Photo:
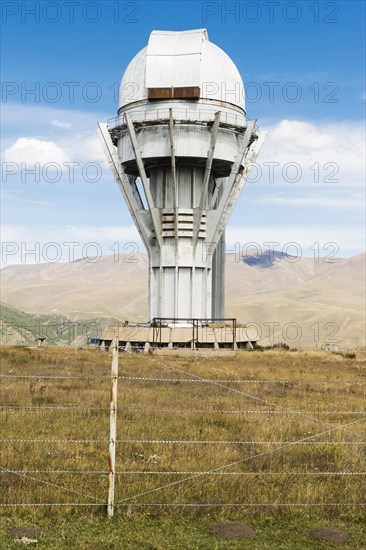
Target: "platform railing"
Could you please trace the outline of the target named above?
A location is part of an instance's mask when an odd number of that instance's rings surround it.
[[[203,109],[185,109],[173,108],[173,116],[175,121],[206,122],[213,122],[216,113],[218,109],[213,110]],[[169,108],[158,108],[153,110],[145,109],[140,111],[130,110],[129,114],[133,122],[139,123],[169,120]],[[238,115],[222,111],[220,123],[243,128],[247,126],[247,120],[244,115],[238,114]],[[126,124],[126,118],[124,113],[121,114],[108,120],[107,122],[109,131]]]

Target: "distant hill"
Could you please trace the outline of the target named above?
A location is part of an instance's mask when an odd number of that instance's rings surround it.
[[[86,317],[96,318],[110,316],[117,316],[123,319],[147,319],[147,257],[141,253],[132,258],[128,255],[121,255],[114,260],[114,256],[106,256],[101,258],[96,262],[84,259],[68,263],[49,263],[30,265],[17,265],[6,267],[1,270],[2,290],[2,301],[29,313],[61,314],[76,320]]]
[[[0,306],[0,345],[34,345],[39,338],[45,338],[47,343],[51,345],[64,345],[76,343],[85,343],[88,337],[99,336],[103,330],[109,326],[113,326],[118,322],[115,318],[108,319],[104,318],[100,319],[81,319],[77,321],[71,321],[71,319],[63,315],[51,315],[43,314],[39,315],[27,314],[20,310],[2,303]]]
[[[244,323],[256,323],[259,328],[259,339],[263,342],[287,340],[294,346],[314,346],[332,338],[338,340],[341,346],[349,348],[365,344],[365,253],[349,258],[330,263],[321,258],[316,263],[312,257],[298,259],[286,254],[265,252],[259,259],[253,256],[238,257],[234,254],[226,254],[226,316],[234,316]],[[2,290],[2,300],[10,310],[15,307],[34,319],[38,315],[63,316],[73,321],[113,318],[122,322],[126,319],[136,321],[147,320],[148,259],[143,253],[134,255],[106,256],[95,262],[85,259],[67,263],[7,266],[1,270]]]
[[[284,260],[288,261],[293,263],[297,258],[295,257],[283,252],[266,250],[259,254],[252,254],[242,255],[241,260],[247,265],[259,268],[268,268],[273,266],[276,262]]]

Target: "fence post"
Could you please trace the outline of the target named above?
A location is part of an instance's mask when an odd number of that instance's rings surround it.
[[[108,499],[107,510],[109,518],[113,517],[114,513],[115,473],[116,440],[117,401],[118,368],[118,362],[119,332],[117,328],[117,333],[114,338],[112,355],[111,376],[110,414],[110,428],[109,451],[109,478]]]

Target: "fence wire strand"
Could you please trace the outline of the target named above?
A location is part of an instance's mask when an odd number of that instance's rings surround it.
[[[181,484],[201,476],[216,472],[223,469],[232,467],[249,461],[284,449],[298,444],[320,435],[325,435],[351,425],[353,425],[366,419],[357,419],[345,425],[334,427],[332,429],[316,434],[307,437],[294,442],[289,443],[264,452],[258,453],[249,457],[223,465],[207,471],[205,473],[193,475],[182,480],[178,480],[135,495],[123,499],[120,503],[122,503],[153,493],[163,490],[167,488]]]
[[[183,414],[187,413],[222,414],[264,414],[268,415],[295,414],[291,411],[279,411],[271,409],[201,409],[179,408],[143,408],[132,406],[127,407],[119,407],[119,411],[132,412],[140,412],[144,414],[159,413],[174,413]],[[0,410],[33,411],[63,410],[78,411],[109,411],[110,407],[92,407],[68,406],[24,406],[2,405]],[[357,410],[353,411],[323,410],[297,411],[302,414],[315,414],[356,415],[365,415],[366,411]]]
[[[259,508],[286,507],[366,507],[366,502],[364,503],[133,503],[133,505],[126,503],[116,503],[114,507],[182,507],[199,508],[220,507],[224,508],[237,507],[259,507]],[[101,504],[93,503],[12,503],[8,504],[0,503],[0,507],[86,507],[101,506]]]
[[[42,484],[60,489],[72,494],[90,499],[99,501],[104,503],[105,501],[97,497],[88,495],[68,488],[62,485],[57,484],[53,483],[37,478],[28,475],[24,473],[21,473],[15,470],[8,469],[0,466],[0,470],[4,473],[7,473],[31,480]]]
[[[308,442],[304,441],[300,443],[299,441],[276,441],[234,440],[183,440],[139,439],[115,439],[116,443],[141,444],[175,444],[188,445],[192,444],[225,445],[281,445],[290,443],[292,444],[296,443],[304,445],[366,445],[366,442],[358,441],[312,441]],[[109,443],[108,439],[103,440],[101,439],[27,439],[5,438],[0,440],[1,443]],[[315,435],[311,437],[316,437]]]
[[[220,383],[227,383],[246,384],[250,383],[259,384],[278,384],[291,386],[295,384],[307,383],[310,384],[340,383],[344,383],[355,384],[359,383],[366,384],[366,380],[360,379],[336,379],[314,380],[300,379],[288,381],[290,380],[242,379],[195,379],[183,378],[161,377],[141,377],[120,375],[117,379],[133,381],[170,382],[176,383],[177,382],[201,384],[207,384],[215,382]],[[111,379],[108,375],[91,376],[59,375],[44,375],[40,374],[24,375],[18,375],[7,374],[3,375],[0,375],[0,379],[4,379],[8,380],[15,379],[39,379],[37,380],[45,379],[86,380]]]
[[[336,425],[332,423],[327,422],[318,418],[311,416],[281,405],[272,402],[254,395],[224,385],[213,380],[211,380],[211,383],[216,386],[220,387],[252,400],[266,404],[268,406],[300,416],[329,426],[336,427]],[[184,371],[180,371],[176,368],[166,364],[161,361],[156,361],[161,365],[171,370],[175,371],[182,372],[186,375],[192,376],[196,379],[204,379],[203,377],[190,373]],[[360,437],[365,440],[365,436],[351,431],[352,436]]]
[[[228,476],[232,475],[247,476],[300,476],[365,476],[366,472],[330,471],[320,472],[262,472],[254,472],[250,471],[242,472],[219,472],[207,473],[203,471],[159,471],[134,470],[130,471],[115,471],[114,475],[183,475],[200,474],[205,475]],[[89,475],[109,475],[109,471],[99,470],[53,470],[47,469],[45,470],[12,470],[11,473],[23,473],[32,474],[36,473],[63,474],[73,474],[77,475],[82,474]],[[8,473],[5,471],[0,471],[0,475]]]

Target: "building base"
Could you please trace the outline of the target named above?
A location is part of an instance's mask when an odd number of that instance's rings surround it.
[[[133,326],[109,328],[101,336],[99,345],[107,350],[118,333],[119,348],[124,351],[139,351],[147,353],[156,349],[169,350],[185,349],[196,350],[202,349],[221,350],[250,350],[255,346],[257,337],[254,331],[244,326],[237,327],[236,319],[227,319],[223,322],[209,322],[205,319],[176,319],[169,323],[162,319],[155,319],[150,327]]]

